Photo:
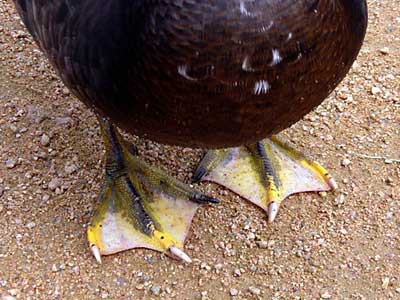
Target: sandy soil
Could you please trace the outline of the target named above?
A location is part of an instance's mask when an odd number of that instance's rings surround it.
[[[103,265],[97,265],[89,251],[85,234],[87,225],[92,215],[103,174],[103,147],[94,115],[65,89],[25,31],[10,1],[0,0],[0,294],[3,299],[319,299],[400,299],[400,5],[398,0],[370,0],[370,23],[366,41],[358,60],[347,78],[318,109],[281,135],[301,149],[308,152],[333,173],[340,184],[339,190],[333,193],[311,193],[292,196],[285,201],[274,224],[268,226],[264,212],[215,184],[202,183],[198,188],[222,200],[221,205],[200,207],[194,220],[186,249],[195,262],[191,265],[185,265],[148,250],[129,251],[105,258]],[[182,180],[187,181],[204,151],[162,146],[148,141],[135,139],[143,158]]]

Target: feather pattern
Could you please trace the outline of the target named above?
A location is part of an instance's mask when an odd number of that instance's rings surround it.
[[[294,123],[325,99],[347,73],[360,49],[365,33],[367,21],[365,0],[174,0],[136,1],[114,0],[14,0],[24,23],[40,47],[44,51],[64,82],[81,100],[101,114],[108,116],[118,125],[129,131],[165,143],[198,146],[227,147],[252,142],[278,132]]]

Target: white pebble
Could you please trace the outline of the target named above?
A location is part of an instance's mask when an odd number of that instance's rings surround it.
[[[248,232],[247,238],[250,240],[254,240],[255,238],[255,234],[251,232],[249,234]]]
[[[7,159],[5,163],[6,167],[9,169],[11,169],[15,167],[16,163],[17,162],[13,159]]]
[[[18,290],[16,289],[12,289],[8,290],[8,291],[11,296],[16,296],[18,294]]]
[[[71,164],[69,163],[65,165],[64,169],[65,173],[70,174],[74,173],[78,168],[75,164]]]
[[[266,249],[268,246],[268,242],[263,240],[259,241],[257,241],[257,243],[258,247],[262,249]]]
[[[252,287],[249,287],[249,290],[251,294],[255,295],[259,295],[261,294],[261,290],[258,288],[254,287],[250,286]]]
[[[327,192],[323,191],[318,193],[320,194],[319,195],[324,198],[325,197],[327,196]]]
[[[343,166],[347,166],[352,162],[348,159],[346,158],[342,160],[341,165]]]
[[[390,278],[386,277],[382,279],[382,287],[383,289],[387,289],[389,285],[390,281]]]
[[[377,95],[375,94],[381,93],[381,89],[378,87],[372,87],[371,92],[373,95]]]
[[[153,286],[152,284],[151,291],[154,295],[159,295],[160,293],[161,287],[158,285],[154,284]]]
[[[233,296],[237,296],[238,294],[238,290],[234,288],[231,288],[230,291],[230,295]]]
[[[325,293],[321,294],[321,298],[324,299],[331,299],[332,297],[332,295],[327,292],[323,292]]]
[[[74,266],[76,267],[72,267],[74,268],[72,269],[74,274],[77,275],[81,274],[80,273],[80,269],[79,266]]]
[[[35,222],[30,222],[26,224],[26,227],[30,229],[36,226]]]
[[[68,89],[69,88],[64,88],[63,87],[62,92],[65,96],[68,96],[70,93]]]
[[[48,184],[48,188],[53,191],[57,189],[61,184],[59,179],[57,178],[53,178]]]
[[[338,205],[342,205],[344,203],[345,199],[345,198],[344,194],[340,194],[335,200],[335,203],[338,207]]]
[[[379,50],[382,54],[386,55],[389,54],[390,50],[388,47],[384,47]]]
[[[234,275],[238,277],[242,276],[241,275],[241,273],[240,269],[235,269],[234,271]]]
[[[48,146],[50,143],[50,137],[48,135],[44,134],[41,137],[40,142],[42,146]]]

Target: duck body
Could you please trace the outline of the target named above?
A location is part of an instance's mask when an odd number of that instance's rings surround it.
[[[322,102],[344,77],[358,54],[366,31],[367,13],[365,0],[239,0],[235,1],[175,0],[146,1],[102,0],[54,0],[15,0],[17,8],[33,37],[57,70],[65,84],[85,103],[126,131],[163,143],[188,146],[225,147],[250,143],[284,130]]]
[[[366,31],[367,11],[365,0],[134,0],[14,0],[24,23],[70,90],[97,114],[105,147],[105,181],[99,195],[99,204],[87,231],[89,245],[97,261],[101,262],[101,256],[140,247],[156,250],[190,263],[190,258],[184,251],[184,242],[197,207],[205,203],[218,203],[217,199],[204,194],[140,160],[137,151],[126,143],[114,125],[131,133],[169,144],[229,149],[209,150],[194,173],[192,181],[207,180],[220,184],[263,209],[272,223],[275,219],[282,201],[291,194],[309,191],[326,191],[337,187],[333,178],[324,168],[272,135],[291,125],[323,101],[344,77],[358,54]]]

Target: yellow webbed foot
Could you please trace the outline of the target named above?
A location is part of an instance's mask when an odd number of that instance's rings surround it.
[[[183,251],[184,241],[189,230],[192,219],[199,205],[208,202],[216,203],[219,201],[200,193],[186,185],[170,177],[163,172],[144,163],[135,155],[135,151],[127,147],[118,133],[107,121],[102,121],[102,132],[106,145],[107,160],[106,167],[106,183],[100,195],[100,203],[87,232],[88,239],[93,253],[97,260],[101,262],[101,255],[107,255],[134,248],[147,248],[163,252],[171,256],[179,258],[187,262],[192,261]]]
[[[226,187],[246,199],[259,206],[267,212],[269,223],[275,219],[282,201],[291,194],[310,191],[326,191],[337,188],[336,182],[324,168],[316,162],[309,160],[303,155],[274,137],[260,141],[255,144],[241,147],[217,150],[210,150],[205,156],[193,176],[193,181],[205,180],[215,182]]]

